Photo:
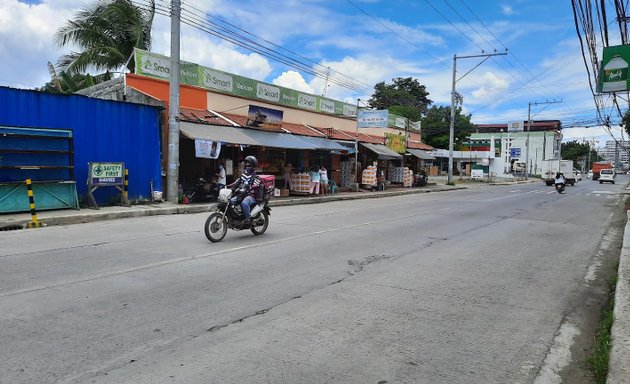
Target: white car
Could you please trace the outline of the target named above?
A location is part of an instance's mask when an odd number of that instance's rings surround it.
[[[614,170],[612,169],[602,169],[600,172],[599,183],[601,184],[604,182],[611,182],[609,183],[615,184],[615,177],[616,175]]]
[[[587,177],[588,179],[592,179],[593,173],[592,169],[591,171],[590,169],[587,173]]]

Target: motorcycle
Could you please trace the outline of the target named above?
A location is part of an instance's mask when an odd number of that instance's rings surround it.
[[[211,202],[216,200],[218,195],[218,188],[216,183],[207,181],[204,177],[199,177],[196,182],[194,186],[186,190],[183,195],[182,199],[182,203],[186,204],[198,202]]]
[[[244,190],[239,192],[239,198],[234,204],[230,200],[233,195],[233,191],[228,188],[223,188],[219,192],[217,209],[207,219],[204,226],[205,234],[209,241],[214,242],[220,242],[226,235],[227,229],[238,230],[250,229],[254,235],[261,235],[267,230],[269,223],[269,217],[271,209],[268,204],[269,202],[269,197],[264,197],[252,207],[251,211],[249,224],[245,223],[240,203],[246,194]]]
[[[556,191],[560,194],[562,194],[564,192],[565,188],[565,183],[556,183],[555,185]]]

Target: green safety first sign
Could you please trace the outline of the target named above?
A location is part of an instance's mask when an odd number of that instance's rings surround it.
[[[89,163],[89,177],[88,184],[95,186],[110,186],[123,185],[124,181],[124,163],[111,163],[100,162],[96,163]]]

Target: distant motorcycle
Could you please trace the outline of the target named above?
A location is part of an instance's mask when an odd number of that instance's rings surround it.
[[[257,202],[251,209],[249,224],[245,223],[240,203],[247,193],[246,189],[238,191],[239,199],[234,203],[230,201],[234,192],[228,188],[224,188],[219,191],[218,204],[215,212],[211,213],[205,222],[204,229],[205,234],[209,241],[214,242],[220,242],[226,235],[227,229],[238,230],[250,229],[254,235],[262,235],[268,228],[271,209],[269,206],[269,200],[273,194],[275,177],[271,176],[261,176],[262,181]]]
[[[555,185],[556,191],[560,194],[562,194],[564,192],[565,188],[565,183],[556,183]]]

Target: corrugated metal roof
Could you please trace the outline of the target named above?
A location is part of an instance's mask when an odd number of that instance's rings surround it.
[[[182,121],[180,123],[180,132],[187,137],[191,139],[201,139],[224,142],[233,144],[254,145],[264,145],[245,133],[245,129],[238,128],[230,126],[222,126],[206,124],[201,124]]]
[[[251,129],[246,129],[245,133],[259,143],[258,145],[277,148],[300,149],[317,149],[314,145],[291,134],[274,132],[263,131]]]
[[[301,136],[300,139],[305,141],[313,145],[317,149],[323,150],[340,151],[347,151],[346,147],[337,143],[337,142],[322,137],[306,136]]]
[[[367,148],[377,154],[379,159],[388,160],[392,160],[399,159],[403,157],[402,155],[392,150],[386,146],[381,144],[359,143],[363,146]]]
[[[407,148],[407,152],[419,158],[419,159],[428,160],[435,160],[435,157],[431,155],[431,154],[427,152],[422,150],[414,149]]]

